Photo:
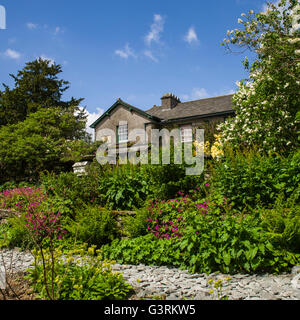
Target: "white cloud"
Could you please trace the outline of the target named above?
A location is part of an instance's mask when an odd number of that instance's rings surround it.
[[[104,110],[101,108],[96,108],[97,112],[90,113],[89,111],[85,110],[85,111],[87,115],[86,131],[90,134],[92,135],[92,139],[94,139],[94,129],[90,128],[89,126],[94,122],[103,114]],[[82,110],[85,109],[82,107],[78,107]]]
[[[47,56],[43,54],[40,56],[39,57],[39,58],[45,61],[47,60],[49,61],[48,65],[49,63],[49,66],[51,66],[55,64],[55,60],[54,59]]]
[[[191,98],[194,99],[200,99],[207,98],[209,95],[206,89],[204,88],[194,88],[192,91]]]
[[[130,56],[136,58],[136,56],[133,50],[130,48],[128,43],[127,42],[124,48],[125,49],[119,50],[121,49],[115,50],[115,54],[120,56],[120,57],[124,59],[128,59]]]
[[[194,100],[203,99],[209,97],[209,95],[206,89],[204,88],[193,88],[190,94],[182,94],[181,96],[183,101]]]
[[[16,51],[11,49],[7,49],[4,53],[5,56],[11,59],[17,60],[21,57],[21,53],[20,53]]]
[[[153,61],[157,63],[158,61],[158,60],[153,54],[150,50],[145,50],[144,53],[144,55]]]
[[[28,29],[32,30],[37,28],[38,26],[38,25],[31,22],[28,22],[26,25]]]
[[[236,91],[233,89],[226,89],[212,92],[208,92],[205,88],[193,88],[190,94],[181,94],[180,97],[181,97],[183,101],[188,101],[204,99],[208,98],[213,97],[228,95],[235,94]]]
[[[194,43],[198,43],[199,41],[197,34],[194,28],[195,27],[190,27],[187,33],[184,37],[184,40],[190,44]]]
[[[149,46],[150,46],[152,42],[159,42],[161,33],[163,32],[164,28],[165,19],[160,15],[158,14],[154,14],[154,21],[150,28],[150,32],[145,36],[145,43]]]
[[[58,26],[56,26],[54,31],[53,34],[55,36],[59,34],[63,34],[65,31],[65,30]]]

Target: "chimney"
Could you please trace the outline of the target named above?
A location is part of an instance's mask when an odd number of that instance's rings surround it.
[[[174,108],[177,104],[181,102],[179,98],[171,93],[166,93],[168,94],[164,94],[161,98],[161,104],[163,109],[170,109]]]

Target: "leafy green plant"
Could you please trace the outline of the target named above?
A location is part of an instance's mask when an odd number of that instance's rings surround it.
[[[235,207],[242,210],[247,206],[253,208],[260,206],[270,206],[274,203],[278,194],[282,193],[286,199],[294,194],[299,198],[300,172],[299,174],[300,156],[300,151],[287,157],[283,157],[276,154],[264,154],[255,149],[242,151],[237,151],[227,148],[225,152],[225,157],[220,161],[215,162],[212,168],[212,183],[215,193],[220,193],[230,199]]]
[[[77,210],[75,221],[71,221],[66,227],[70,232],[72,237],[80,241],[85,242],[91,245],[95,245],[100,246],[109,242],[115,238],[118,234],[116,226],[116,221],[109,210],[101,210],[101,208],[89,205],[84,208]]]
[[[211,279],[207,281],[209,282],[208,283],[211,288],[211,289],[209,292],[211,295],[213,299],[220,300],[228,300],[228,295],[226,295],[223,291],[223,280],[215,280]],[[227,282],[231,281],[231,277],[226,277],[228,278],[223,279]]]
[[[299,245],[300,241],[300,207],[298,203],[297,205],[292,197],[286,201],[283,200],[283,196],[282,194],[277,197],[276,202],[272,208],[262,208],[258,210],[260,217],[262,221],[262,225],[267,235],[271,240],[275,244],[280,247],[290,251],[300,253],[300,249]]]
[[[11,248],[18,247],[22,249],[30,249],[33,247],[34,243],[32,238],[28,233],[28,231],[25,225],[26,221],[25,217],[25,213],[20,216],[11,216],[13,217],[7,219],[7,223],[5,229],[4,227],[2,235],[3,241],[2,245]]]
[[[88,248],[85,244],[63,252],[58,248],[56,248],[54,254],[56,258],[56,262],[54,266],[55,278],[53,285],[53,295],[55,300],[119,300],[127,298],[132,291],[132,288],[129,283],[123,280],[122,274],[112,272],[109,261],[102,261],[101,258],[95,250],[94,246]],[[27,277],[31,280],[32,287],[41,299],[49,299],[44,283],[45,283],[44,274],[41,264],[42,257],[35,251],[36,265],[35,269],[30,269]],[[44,260],[47,261],[50,259],[49,255],[45,255]],[[50,270],[50,265],[47,264],[47,268]]]
[[[142,205],[146,199],[149,193],[148,185],[141,174],[137,167],[133,165],[128,164],[126,165],[118,165],[110,170],[108,170],[101,176],[99,176],[99,185],[98,190],[102,197],[103,201],[110,209],[125,210],[129,210]]]
[[[133,216],[128,216],[124,218],[124,234],[130,237],[130,238],[134,238],[140,236],[146,235],[147,233],[147,219],[149,214],[147,209],[146,208],[136,209],[136,214]]]
[[[40,179],[42,185],[46,192],[52,200],[53,204],[57,203],[64,208],[66,214],[73,218],[75,217],[75,212],[76,208],[81,207],[89,203],[97,203],[98,193],[94,190],[97,190],[97,184],[91,176],[87,176],[79,177],[72,172],[63,172],[58,175],[51,173],[42,173]]]
[[[274,242],[265,231],[258,216],[251,215],[225,214],[220,214],[220,207],[212,205],[208,209],[206,214],[191,214],[182,237],[168,238],[157,238],[152,234],[128,240],[114,240],[111,244],[103,247],[103,253],[106,258],[115,259],[121,263],[134,264],[141,263],[159,265],[170,265],[190,270],[192,272],[203,272],[210,273],[216,271],[228,273],[244,272],[248,273],[269,272],[278,272],[289,269],[293,265],[300,263],[300,254],[284,248]]]

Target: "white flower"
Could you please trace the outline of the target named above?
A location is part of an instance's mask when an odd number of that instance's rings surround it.
[[[255,12],[253,10],[249,10],[249,14],[253,14]]]
[[[246,16],[245,13],[242,13],[241,16],[244,17]]]
[[[243,20],[239,18],[238,19],[238,23],[242,24],[243,22]]]

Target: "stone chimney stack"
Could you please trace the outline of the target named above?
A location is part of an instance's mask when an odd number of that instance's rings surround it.
[[[161,98],[161,105],[163,109],[170,109],[174,108],[177,104],[181,102],[179,98],[171,93],[166,93],[168,94],[164,94]]]

